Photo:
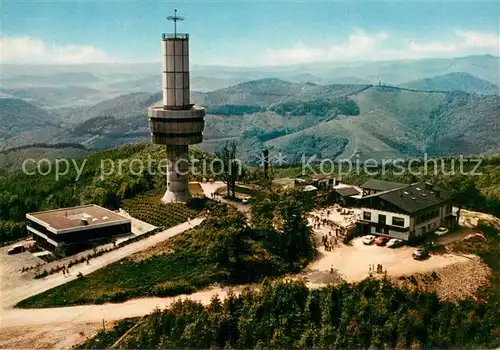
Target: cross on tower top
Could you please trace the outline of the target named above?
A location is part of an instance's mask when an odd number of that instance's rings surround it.
[[[181,21],[185,19],[184,18],[180,16],[177,16],[177,9],[175,9],[174,12],[174,16],[169,16],[168,15],[167,20],[175,22],[174,23],[174,36],[176,36],[177,32],[176,28],[177,24],[177,21]]]

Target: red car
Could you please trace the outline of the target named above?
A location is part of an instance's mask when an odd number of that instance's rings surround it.
[[[378,246],[383,246],[391,239],[388,237],[384,236],[380,236],[375,240],[375,244]]]
[[[466,239],[485,239],[484,233],[482,232],[477,232],[472,234],[471,234],[466,237]]]

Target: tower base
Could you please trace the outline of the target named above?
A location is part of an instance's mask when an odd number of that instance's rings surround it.
[[[166,147],[168,164],[167,162],[167,190],[162,199],[163,203],[183,202],[187,202],[190,196],[189,189],[189,166],[188,145],[167,145]]]
[[[190,198],[190,196],[189,191],[177,192],[173,192],[169,190],[167,190],[161,200],[163,204],[174,203],[186,203]]]

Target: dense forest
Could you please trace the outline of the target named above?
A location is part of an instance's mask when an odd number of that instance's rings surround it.
[[[394,288],[385,281],[367,280],[355,285],[343,284],[310,291],[302,282],[264,283],[259,291],[245,291],[239,296],[231,295],[222,301],[215,296],[207,307],[192,301],[178,301],[169,309],[155,312],[118,342],[118,335],[102,332],[90,342],[84,343],[81,348],[102,348],[116,344],[113,348],[133,348],[150,349],[173,348],[369,348],[404,348],[497,347],[500,333],[498,313],[482,304],[477,304],[469,300],[457,303],[440,302],[435,294],[413,293]]]
[[[207,114],[224,115],[229,116],[233,115],[237,116],[241,116],[245,114],[249,114],[259,112],[263,109],[259,106],[245,105],[216,105],[214,106],[207,106],[205,109]]]
[[[289,114],[291,116],[310,115],[319,117],[332,114],[335,115],[339,114],[348,115],[358,115],[360,111],[356,103],[345,96],[330,100],[293,101],[289,101],[274,105],[268,109],[281,115],[285,115]]]

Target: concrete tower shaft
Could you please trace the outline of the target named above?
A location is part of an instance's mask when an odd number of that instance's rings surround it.
[[[205,112],[203,108],[190,103],[189,72],[189,34],[175,33],[162,35],[162,81],[163,97],[162,104],[150,107],[148,111],[150,130],[153,143],[166,145],[168,161],[167,170],[167,191],[162,199],[163,202],[184,202],[189,199],[188,180],[188,146],[202,142],[202,132],[204,128],[204,120]]]

